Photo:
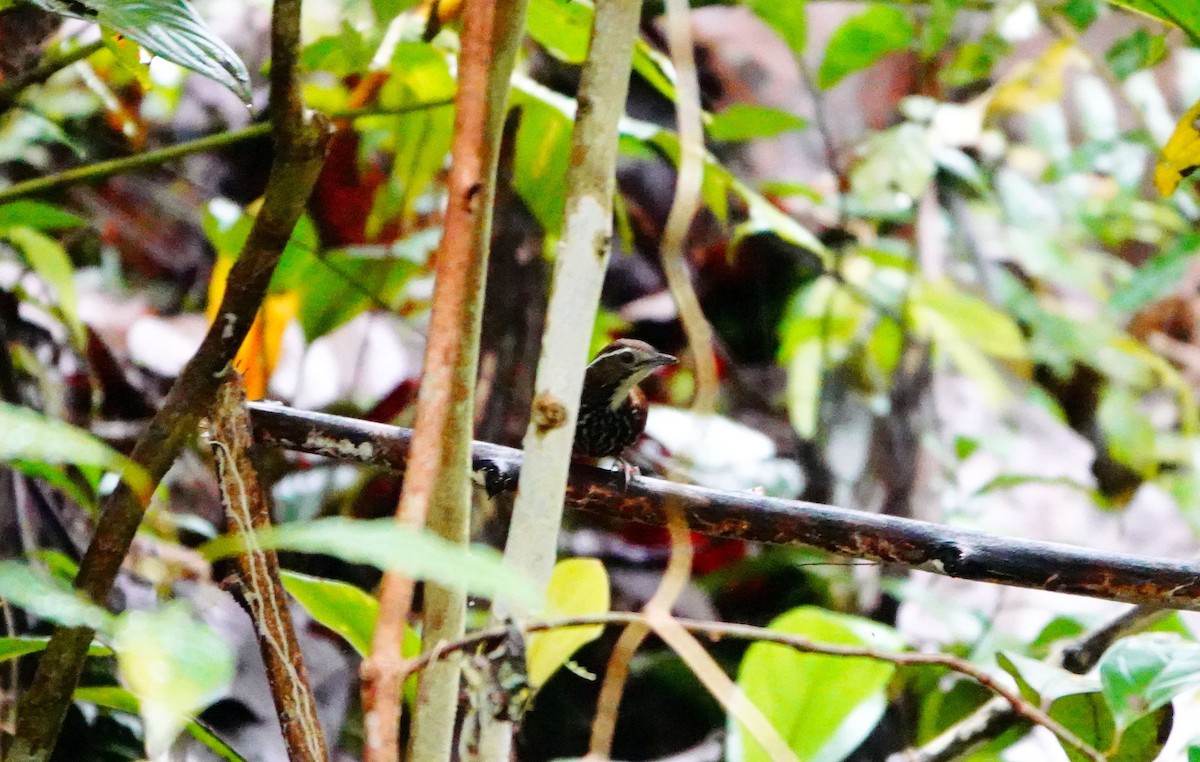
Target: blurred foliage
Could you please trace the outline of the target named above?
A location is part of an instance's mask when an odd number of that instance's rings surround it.
[[[760,442],[723,427],[705,484],[762,485],[860,509],[929,502],[946,521],[988,526],[1000,498],[1067,494],[1103,515],[1119,514],[1142,494],[1171,501],[1184,526],[1200,527],[1200,372],[1195,172],[1200,158],[1200,6],[1190,0],[864,3],[837,17],[801,0],[747,0],[732,24],[755,18],[778,42],[805,98],[785,102],[764,97],[746,71],[726,72],[718,39],[706,62],[704,207],[689,250],[699,292],[721,338],[725,413],[767,440],[769,452],[748,466],[737,459]],[[253,395],[294,399],[325,370],[353,378],[327,391],[321,404],[386,421],[410,421],[415,371],[398,359],[427,325],[432,264],[442,231],[459,41],[459,4],[375,0],[317,4],[301,57],[306,105],[337,117],[327,168],[275,274],[267,302],[237,362]],[[118,473],[150,500],[150,489],[103,425],[138,424],[161,398],[169,372],[154,365],[184,334],[136,345],[115,304],[136,303],[140,319],[215,312],[259,204],[254,166],[270,149],[256,142],[239,154],[160,170],[140,196],[132,179],[0,204],[0,458],[5,464],[1,507],[33,485],[91,513]],[[1012,679],[1025,697],[1112,759],[1147,762],[1163,752],[1178,698],[1198,689],[1197,643],[1182,619],[1116,643],[1094,672],[1077,677],[1042,660],[1100,619],[1048,610],[1034,633],[1012,630],[913,578],[879,580],[876,598],[857,568],[803,549],[754,550],[698,540],[697,585],[708,611],[821,641],[893,649],[937,646]],[[103,25],[103,49],[23,94],[0,118],[0,169],[7,184],[217,128],[220,101],[203,101],[190,70],[260,104],[261,74],[214,34],[186,1],[37,3],[39,7]],[[69,546],[45,551],[27,526],[0,574],[0,596],[38,622],[97,628],[91,668],[103,683],[80,690],[80,702],[142,719],[125,734],[157,754],[185,732],[232,760],[238,758],[192,719],[232,688],[231,646],[178,601],[113,615],[75,596],[62,582],[76,572]],[[262,540],[288,553],[285,585],[310,616],[360,656],[368,649],[377,611],[370,564],[537,603],[487,552],[460,552],[376,518],[393,510],[395,483],[375,473],[339,472],[283,458],[263,468],[304,514]],[[720,642],[713,652],[804,760],[870,759],[934,737],[987,700],[987,690],[940,667],[913,668]],[[579,64],[586,59],[594,7],[585,0],[530,0],[526,46],[513,85],[493,248],[495,302],[519,302],[530,294],[505,267],[553,257],[561,223]],[[679,344],[672,316],[654,312],[660,205],[681,149],[672,125],[675,74],[651,6],[634,54],[634,94],[620,128],[619,249],[594,346],[620,331]],[[593,628],[531,639],[530,678],[543,689],[520,741],[532,759],[579,753],[595,694],[587,673],[602,673],[611,637]],[[618,756],[667,756],[721,728],[721,711],[674,656],[656,646],[633,661]],[[153,496],[142,539],[182,552],[200,545],[210,560],[241,548],[229,538],[200,538],[218,522],[181,476]],[[1016,421],[1035,412],[1093,452],[1090,474],[1048,475],[1006,466],[1031,439]],[[629,592],[595,560],[560,565],[545,610],[565,615],[603,612]],[[496,389],[527,376],[518,325],[483,317],[498,337],[481,366]],[[155,556],[130,561],[162,598],[185,598],[186,563]],[[996,423],[980,435],[938,419],[942,381],[961,382],[971,400],[949,413]],[[604,541],[643,563],[662,548],[634,529]],[[659,401],[683,405],[692,382],[684,370],[653,391]],[[363,337],[357,355],[334,349],[381,324],[395,342],[383,350]],[[44,639],[0,638],[0,660],[40,651]],[[995,759],[1023,735],[1017,728],[989,741],[972,759]],[[735,725],[728,734],[741,759],[761,759],[761,750]],[[936,636],[917,637],[898,611],[937,620]],[[395,368],[386,384],[362,385],[372,362]],[[54,36],[44,52],[69,55],[81,40]],[[801,170],[785,163],[780,150],[805,154]],[[411,629],[402,653],[416,654],[420,635]],[[796,460],[804,479],[780,468]]]

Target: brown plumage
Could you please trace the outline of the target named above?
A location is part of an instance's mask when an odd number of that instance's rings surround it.
[[[676,364],[677,358],[657,351],[645,342],[621,338],[606,346],[587,367],[576,428],[573,450],[575,454],[593,458],[617,457],[639,437],[645,428],[648,410],[647,400],[637,384],[659,367]]]

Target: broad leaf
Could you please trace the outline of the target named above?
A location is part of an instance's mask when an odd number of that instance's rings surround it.
[[[1196,102],[1182,117],[1162,150],[1159,163],[1156,167],[1154,179],[1156,187],[1164,196],[1173,193],[1183,178],[1191,174],[1200,164],[1200,102]]]
[[[10,660],[28,654],[43,651],[49,641],[49,637],[31,636],[0,637],[0,661]],[[89,656],[101,657],[113,655],[113,650],[99,643],[93,643],[88,650]]]
[[[64,626],[83,626],[99,632],[108,632],[112,623],[112,617],[102,608],[92,603],[59,579],[38,574],[29,565],[15,561],[0,561],[0,597],[8,603],[36,616]]]
[[[152,53],[181,66],[213,79],[231,90],[248,103],[251,97],[249,78],[245,65],[232,49],[212,33],[187,0],[27,0],[50,12],[96,22],[138,43]]]
[[[802,653],[781,644],[756,643],[749,648],[738,671],[738,683],[747,696],[775,726],[799,758],[808,762],[839,762],[867,737],[886,709],[886,689],[895,671],[895,665],[875,660]],[[833,613],[814,607],[802,607],[781,615],[769,625],[772,630],[802,636],[819,643],[868,646],[882,650],[899,648],[902,642],[893,630],[862,618]],[[739,735],[745,762],[767,761],[766,753],[744,730]]]
[[[714,115],[707,125],[707,131],[711,139],[718,141],[742,141],[758,138],[768,138],[790,131],[802,129],[807,126],[806,120],[782,110],[749,104],[734,104]]]
[[[14,227],[26,227],[44,231],[83,226],[87,223],[77,215],[45,202],[23,199],[0,205],[0,234]]]
[[[373,631],[378,617],[379,604],[376,599],[356,586],[340,581],[311,576],[284,570],[281,574],[283,584],[288,591],[316,621],[341,636],[362,656],[370,654]]]
[[[264,549],[286,550],[331,555],[349,562],[369,564],[381,569],[394,569],[414,578],[430,580],[446,587],[464,587],[468,592],[494,599],[498,598],[528,606],[537,606],[538,596],[529,580],[505,566],[498,552],[486,547],[463,548],[423,529],[417,530],[390,519],[368,520],[328,518],[308,522],[289,524],[256,532],[255,545]],[[210,560],[244,552],[245,540],[238,536],[226,535],[204,544],[199,550]]]
[[[603,565],[598,559],[573,558],[560,560],[555,566],[547,588],[545,614],[547,618],[589,615],[606,613],[609,609],[609,581]],[[535,687],[543,685],[579,648],[603,634],[603,624],[554,630],[532,634],[529,638],[527,654],[528,673],[530,684]]]
[[[1200,687],[1200,645],[1169,634],[1149,633],[1121,639],[1106,652],[1099,665],[1103,694],[1119,729],[1127,728],[1139,718],[1160,708],[1182,693]]]
[[[153,487],[146,472],[135,463],[88,433],[65,422],[50,418],[28,408],[0,402],[0,430],[5,434],[0,439],[0,462],[20,460],[53,463],[97,466],[120,474],[139,496],[148,497]]]
[[[871,66],[885,55],[907,48],[914,38],[914,27],[906,13],[894,7],[874,4],[865,11],[850,18],[834,32],[827,46],[817,79],[820,88],[830,88],[846,76]]]
[[[130,611],[117,618],[113,643],[122,680],[139,700],[140,713],[145,724],[145,742],[148,757],[162,756],[194,715],[224,694],[235,677],[236,658],[231,647],[211,628],[195,619],[183,603],[175,603],[153,611]]]
[[[72,342],[77,349],[84,347],[86,340],[86,331],[78,313],[78,300],[74,284],[74,268],[66,251],[59,242],[32,227],[18,226],[2,231],[1,235],[20,251],[28,264],[54,291],[59,312],[71,335]]]
[[[787,44],[795,56],[799,57],[803,55],[806,45],[806,0],[747,0],[747,4],[754,13],[774,30]]]
[[[1107,0],[1112,4],[1181,28],[1187,35],[1193,45],[1200,45],[1200,5],[1190,0]]]

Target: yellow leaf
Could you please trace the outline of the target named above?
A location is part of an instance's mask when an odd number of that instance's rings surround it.
[[[546,594],[546,617],[567,617],[606,613],[610,608],[609,583],[605,569],[599,560],[575,558],[558,561],[553,571]],[[531,685],[538,687],[545,683],[580,647],[600,636],[603,630],[603,625],[590,625],[535,633],[530,636],[527,657],[528,676]]]
[[[1162,150],[1160,161],[1156,167],[1154,180],[1157,188],[1164,195],[1172,194],[1181,181],[1200,166],[1200,102],[1198,102],[1180,119],[1172,135]]]
[[[988,115],[994,117],[1006,114],[1016,114],[1028,112],[1045,104],[1061,100],[1064,92],[1064,78],[1069,68],[1086,66],[1087,58],[1068,41],[1061,41],[1052,45],[1037,59],[1019,66],[993,89],[987,108]]]
[[[282,335],[289,323],[296,318],[299,308],[299,295],[291,291],[267,295],[234,361],[234,366],[244,377],[248,400],[262,399],[265,395],[270,378],[278,361],[281,347]],[[210,323],[216,319],[224,293],[229,272],[234,262],[233,257],[217,256],[209,286],[206,314]]]

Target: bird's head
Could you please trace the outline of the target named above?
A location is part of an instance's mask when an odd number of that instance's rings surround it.
[[[630,339],[621,339],[611,343],[601,350],[587,367],[584,385],[584,395],[602,395],[613,410],[622,404],[633,387],[660,367],[677,364],[678,360],[674,356],[659,352],[647,343]]]

